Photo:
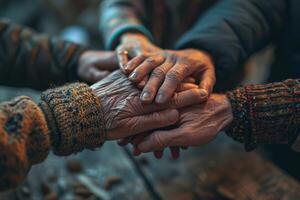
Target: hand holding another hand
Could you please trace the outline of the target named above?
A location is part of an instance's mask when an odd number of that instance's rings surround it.
[[[176,109],[184,107],[188,105],[196,103],[199,99],[199,95],[191,90],[178,93],[169,103],[160,105],[154,104],[143,105],[139,98],[140,92],[133,83],[129,81],[127,77],[118,70],[99,82],[91,86],[93,92],[99,99],[101,103],[101,109],[103,116],[104,129],[106,134],[106,140],[115,140],[142,133],[156,129],[166,127],[176,123],[179,118],[179,114]]]
[[[216,137],[220,131],[224,130],[230,124],[233,119],[231,108],[229,101],[225,95],[212,94],[209,98],[208,101],[202,104],[196,105],[181,109],[179,113],[180,115],[179,120],[177,124],[178,128],[176,128],[169,130],[162,130],[156,131],[152,133],[145,138],[137,145],[138,149],[142,152],[148,152],[152,151],[161,150],[166,147],[185,146],[200,146],[208,143]]]
[[[214,65],[210,56],[206,53],[198,50],[189,49],[177,51],[167,50],[154,51],[156,52],[142,54],[129,61],[125,67],[126,73],[128,73],[130,80],[137,84],[144,80],[147,80],[143,87],[143,91],[141,95],[141,100],[145,103],[149,103],[153,101],[157,103],[166,103],[171,99],[179,85],[187,78],[191,76],[196,80],[199,87],[198,91],[203,98],[202,101],[206,100],[213,89],[215,82],[215,72]]]

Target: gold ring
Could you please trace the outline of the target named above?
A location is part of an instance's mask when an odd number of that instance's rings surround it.
[[[128,55],[130,53],[126,50],[122,51],[119,51],[118,54],[121,55]]]

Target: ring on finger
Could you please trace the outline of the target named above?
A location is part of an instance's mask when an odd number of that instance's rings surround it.
[[[130,53],[126,50],[121,50],[123,51],[118,51],[118,54],[121,55],[128,55]]]

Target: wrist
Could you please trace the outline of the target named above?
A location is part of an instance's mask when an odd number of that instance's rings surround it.
[[[150,42],[149,38],[145,35],[143,33],[137,32],[128,32],[124,33],[121,37],[121,39],[122,43],[123,41],[134,40],[141,40]]]
[[[230,101],[226,95],[224,94],[220,94],[219,97],[219,106],[221,106],[223,111],[222,114],[223,117],[222,118],[224,122],[222,125],[221,130],[222,131],[226,130],[231,124],[233,121],[233,116],[232,107]]]

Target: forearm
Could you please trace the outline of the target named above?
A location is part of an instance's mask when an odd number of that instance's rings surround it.
[[[125,33],[139,33],[151,39],[152,37],[151,33],[144,27],[141,19],[144,12],[142,6],[143,8],[141,1],[135,0],[107,0],[102,3],[100,10],[100,25],[99,27],[105,42],[106,49],[110,49],[110,50],[114,49],[120,40],[120,37]]]
[[[228,92],[227,95],[230,100],[233,112],[234,119],[231,127],[227,130],[227,134],[236,140],[245,144],[245,149],[249,151],[254,149],[258,144],[279,144],[292,145],[296,151],[300,151],[299,144],[295,144],[295,142],[299,132],[297,130],[300,124],[300,84],[299,80],[287,80],[283,82],[261,85],[251,85],[239,88],[231,92]]]
[[[77,62],[81,54],[85,49],[85,48],[72,43],[63,41],[43,35],[37,34],[30,29],[2,20],[0,23],[0,36],[1,34],[0,42],[0,84],[21,87],[29,87],[37,89],[45,89],[54,84],[59,85],[69,81],[74,81],[77,77]]]
[[[105,134],[100,101],[95,96],[90,88],[84,84],[76,83],[59,88],[50,90],[43,92],[39,106],[32,101],[29,97],[21,97],[9,102],[5,102],[0,105],[0,114],[1,118],[0,123],[0,190],[4,190],[15,187],[25,178],[31,166],[41,162],[46,158],[51,149],[57,155],[67,155],[81,151],[84,149],[93,149],[100,146],[104,142]]]

